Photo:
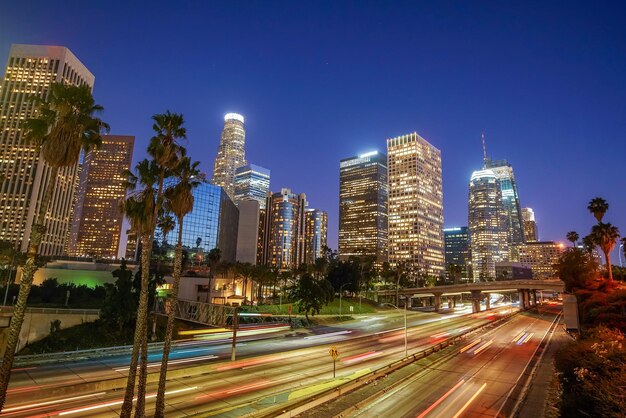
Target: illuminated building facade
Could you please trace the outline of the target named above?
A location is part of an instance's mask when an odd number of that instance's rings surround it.
[[[47,98],[50,84],[55,82],[76,85],[86,85],[93,87],[94,77],[68,48],[57,46],[27,45],[14,44],[11,48],[4,77],[0,86],[0,173],[3,179],[0,183],[0,239],[12,242],[23,251],[27,250],[31,229],[36,220],[48,183],[51,171],[41,158],[37,147],[23,140],[20,122],[34,116],[34,104],[29,97]],[[45,226],[47,230],[38,252],[43,255],[61,255],[66,247],[72,206],[76,192],[78,163],[74,166],[60,169],[56,178],[51,180],[52,198],[46,214]]]
[[[474,281],[494,280],[496,276],[496,263],[508,260],[508,231],[506,217],[506,211],[502,203],[501,188],[497,176],[490,168],[473,172],[469,185],[468,214],[468,223],[470,235],[470,246]]]
[[[525,241],[528,242],[538,241],[538,230],[533,209],[531,208],[521,208]]]
[[[357,156],[340,160],[340,181],[339,230],[338,249],[339,257],[345,260],[351,256],[366,255],[375,257],[378,265],[387,261],[388,219],[387,205],[388,199],[387,155],[374,151]]]
[[[558,243],[551,241],[537,241],[535,242],[528,242],[524,244],[513,245],[511,249],[511,260],[517,262],[529,265],[533,273],[533,279],[545,279],[556,278],[556,270],[554,266],[566,247],[562,243]]]
[[[184,217],[182,247],[194,253],[201,252],[205,254],[218,247],[221,251],[221,260],[227,262],[234,262],[236,258],[239,210],[226,193],[221,187],[207,183],[202,183],[193,190],[194,202],[193,211]],[[178,226],[176,225],[166,237],[166,241],[172,246],[177,242]]]
[[[105,258],[116,258],[118,253],[118,247],[123,219],[123,215],[119,209],[119,201],[125,197],[126,193],[124,184],[127,179],[122,174],[122,170],[129,170],[131,165],[134,142],[135,136],[103,135],[101,147],[87,152],[82,165],[76,201],[73,211],[68,248],[68,252],[70,256]]]
[[[138,261],[138,255],[139,251],[140,243],[138,239],[137,234],[135,231],[129,229],[126,232],[126,247],[123,256],[126,260]]]
[[[263,238],[262,264],[277,267],[281,269],[289,269],[297,267],[306,262],[306,209],[307,203],[305,194],[293,194],[290,189],[284,188],[278,193],[268,193],[264,217]]]
[[[389,198],[388,199],[388,260],[392,267],[404,262],[407,269],[414,272],[439,277],[444,275],[443,202],[441,152],[416,133],[413,133],[387,140]]]
[[[212,184],[222,187],[231,199],[235,200],[235,192],[234,181],[237,168],[241,167],[246,165],[245,154],[245,140],[244,117],[236,113],[227,113],[224,118],[225,120],[217,155],[214,164],[214,170]]]
[[[315,263],[315,260],[322,257],[324,248],[327,246],[327,237],[328,221],[327,212],[315,209],[307,209],[305,214],[306,218],[305,222],[306,222],[305,232],[306,236],[306,263],[311,265]]]
[[[471,263],[470,256],[470,237],[468,227],[464,226],[465,227],[453,227],[444,229],[445,255],[446,270],[449,266],[454,265],[460,267],[460,273],[462,278],[467,278]]]
[[[506,160],[497,160],[485,159],[485,169],[490,169],[496,176],[500,185],[501,193],[502,205],[506,213],[506,225],[508,236],[508,240],[509,244],[516,244],[524,242],[524,233],[520,202],[518,191],[512,167]]]
[[[250,164],[237,168],[234,180],[234,200],[238,205],[240,201],[247,200],[255,200],[259,202],[260,209],[265,209],[266,199],[267,194],[270,190],[270,170],[253,164]]]

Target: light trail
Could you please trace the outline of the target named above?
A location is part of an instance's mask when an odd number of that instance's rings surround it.
[[[218,356],[212,355],[205,356],[193,357],[185,359],[172,360],[168,361],[167,365],[174,365],[186,363],[203,360],[207,360],[214,359],[218,358]],[[160,367],[162,362],[155,362],[153,363],[148,363],[147,367]],[[125,368],[121,368],[113,369],[117,372],[127,371],[131,368],[127,367]]]
[[[428,408],[415,418],[422,418],[424,417],[441,403],[451,394],[463,384],[466,382],[463,378],[461,381],[460,381],[443,395]]]
[[[32,409],[44,406],[58,403],[62,403],[85,398],[90,397],[98,396],[106,394],[106,392],[100,392],[98,393],[90,394],[61,399],[31,404],[24,405],[8,408],[3,409],[2,414],[9,412],[18,411],[26,409]]]
[[[479,338],[479,339],[476,340],[460,349],[460,353],[462,353],[470,349],[478,344],[483,340]]]
[[[481,346],[474,351],[473,354],[476,355],[485,350],[492,344],[494,340],[492,339]]]
[[[477,390],[474,394],[452,418],[458,418],[465,410],[471,403],[482,391],[486,387],[487,383],[484,383],[481,387],[481,388]]]

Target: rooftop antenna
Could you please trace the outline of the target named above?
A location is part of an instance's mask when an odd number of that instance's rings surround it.
[[[486,168],[487,162],[486,144],[485,142],[485,134],[483,130],[481,133],[482,144],[483,150],[483,159],[484,165]]]

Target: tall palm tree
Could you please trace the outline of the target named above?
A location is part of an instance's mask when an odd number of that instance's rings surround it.
[[[148,256],[147,265],[142,269],[140,299],[139,303],[130,368],[120,417],[129,418],[132,412],[132,406],[136,374],[136,366],[138,362],[135,357],[141,355],[139,361],[140,368],[137,386],[137,399],[135,417],[141,417],[145,416],[145,395],[147,375],[147,325],[148,309],[149,265],[155,228],[159,214],[163,205],[163,189],[165,178],[171,175],[171,170],[175,167],[182,152],[178,141],[186,137],[186,130],[183,126],[183,115],[172,113],[168,110],[163,114],[157,114],[152,117],[155,135],[151,138],[148,148],[148,152],[158,173],[156,180],[151,186],[154,191],[154,204],[152,216],[147,216],[150,222],[149,247],[146,251]]]
[[[120,210],[130,222],[132,229],[137,232],[137,236],[141,241],[141,284],[139,298],[139,305],[136,320],[134,344],[132,349],[127,383],[132,382],[129,395],[128,385],[124,396],[131,396],[128,405],[123,405],[122,415],[129,417],[132,412],[132,401],[138,363],[141,339],[137,335],[142,328],[141,320],[147,320],[147,316],[140,315],[141,310],[147,310],[147,303],[149,287],[149,276],[154,228],[153,216],[156,204],[157,186],[161,170],[157,163],[153,160],[144,159],[135,166],[135,173],[125,170],[124,175],[127,179],[126,185],[129,195],[120,205]]]
[[[54,82],[50,87],[48,97],[44,99],[37,97],[33,98],[36,111],[35,117],[25,120],[22,124],[24,139],[36,145],[40,150],[40,157],[51,168],[38,214],[31,230],[26,262],[23,269],[19,292],[11,320],[7,343],[0,371],[0,411],[4,404],[19,335],[23,323],[26,305],[35,273],[38,268],[36,262],[39,246],[46,233],[46,216],[60,168],[76,166],[82,150],[86,152],[101,145],[101,132],[108,131],[109,126],[96,116],[104,108],[95,103],[89,86],[68,86]]]
[[[184,217],[192,211],[194,203],[193,189],[200,184],[198,167],[199,162],[191,163],[190,157],[184,157],[180,161],[174,171],[174,177],[178,180],[176,184],[165,191],[166,203],[167,208],[176,216],[178,227],[178,237],[175,252],[170,308],[168,314],[165,339],[162,356],[158,387],[155,410],[155,418],[160,418],[164,417],[165,402],[164,401],[167,370],[174,323],[174,317],[178,296],[181,273],[183,227]]]
[[[591,255],[593,251],[596,246],[596,244],[591,234],[588,235],[582,238],[582,242],[583,248],[587,253]]]
[[[618,228],[608,223],[599,222],[598,224],[593,226],[590,234],[596,245],[600,247],[604,254],[609,275],[609,283],[613,282],[612,267],[610,258],[610,254],[620,236]]]
[[[220,248],[213,248],[208,252],[206,257],[209,269],[208,281],[208,285],[207,302],[211,302],[210,298],[212,281],[215,277],[215,275],[221,264],[221,256],[222,256]]]
[[[609,204],[603,198],[597,197],[590,201],[588,205],[588,209],[594,216],[598,222],[602,222],[603,216],[607,212],[609,208]]]
[[[579,238],[579,234],[577,232],[573,231],[569,231],[566,235],[567,240],[571,242],[572,242],[574,248],[576,246],[576,242],[577,242]]]

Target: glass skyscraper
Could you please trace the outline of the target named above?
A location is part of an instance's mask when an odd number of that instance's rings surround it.
[[[315,209],[306,209],[306,226],[305,230],[306,238],[306,264],[314,264],[316,259],[321,258],[323,254],[323,250],[327,245],[327,212]]]
[[[69,49],[59,46],[29,45],[13,44],[11,48],[4,77],[0,86],[0,240],[9,241],[22,251],[27,251],[31,229],[36,221],[52,170],[42,161],[37,145],[26,142],[22,136],[21,121],[34,116],[35,107],[30,97],[47,98],[52,82],[93,87],[95,78]],[[57,177],[51,182],[52,196],[45,220],[46,233],[39,248],[40,255],[61,255],[66,247],[72,206],[78,184],[78,161],[74,166],[60,168]]]
[[[509,245],[508,240],[508,231],[507,212],[503,206],[502,193],[498,178],[492,170],[486,169],[473,172],[469,185],[468,212],[468,223],[470,234],[470,244],[473,274],[474,281],[494,280],[496,276],[495,266],[497,262],[507,261]]]
[[[424,274],[439,277],[444,275],[443,201],[441,152],[427,141],[416,133],[412,133],[387,140],[389,197],[388,202],[388,260],[392,267],[403,263],[412,274]]]
[[[340,161],[339,220],[339,258],[346,259],[352,256],[362,255],[375,256],[377,264],[381,264],[387,260],[388,222],[388,198],[387,155],[375,151],[344,159]]]
[[[270,170],[253,164],[248,165],[237,168],[234,180],[234,200],[237,203],[243,200],[258,200],[260,209],[265,209],[266,200],[267,194],[270,190]]]
[[[506,215],[506,225],[508,236],[508,240],[509,244],[524,243],[524,233],[520,201],[517,187],[512,167],[506,160],[497,160],[485,159],[485,168],[491,170],[496,176],[500,185],[502,202]]]
[[[273,266],[283,269],[289,269],[297,267],[306,262],[306,220],[305,211],[307,204],[306,195],[292,193],[290,189],[284,188],[279,192],[274,194],[268,193],[265,213],[264,214],[262,264]]]
[[[453,265],[459,266],[461,269],[461,277],[466,278],[468,274],[470,262],[470,237],[468,227],[464,226],[465,227],[453,227],[444,229],[445,251],[445,259],[446,267]]]
[[[129,170],[131,165],[135,136],[103,135],[101,147],[88,152],[82,165],[76,202],[73,211],[68,248],[68,254],[72,256],[84,256],[110,258],[116,258],[118,254],[118,247],[123,219],[123,215],[119,209],[119,203],[126,195],[124,184],[126,180],[122,174],[123,169]]]
[[[224,191],[234,200],[234,179],[237,168],[246,165],[245,154],[245,138],[244,117],[236,113],[227,113],[224,118],[224,127],[221,136],[217,154],[214,164],[214,170],[212,184],[223,187]]]
[[[531,208],[522,208],[521,212],[522,214],[523,225],[525,241],[530,242],[538,241],[538,230],[533,209]]]
[[[221,187],[207,183],[202,183],[193,190],[194,202],[193,211],[184,217],[182,245],[184,249],[202,250],[206,253],[212,249],[219,247],[223,261],[234,262],[236,257],[238,225],[239,212],[236,206]],[[176,245],[178,229],[177,225],[166,237],[167,241],[170,245]]]

